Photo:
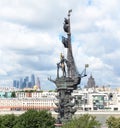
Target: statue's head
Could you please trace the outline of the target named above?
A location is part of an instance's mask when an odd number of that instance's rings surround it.
[[[61,52],[60,57],[62,60],[64,57],[64,56]]]

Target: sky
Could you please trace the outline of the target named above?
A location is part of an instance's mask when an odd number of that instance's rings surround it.
[[[57,87],[48,80],[48,76],[55,80],[56,76],[56,65],[59,61],[61,52],[65,55],[65,50],[61,42],[61,35],[65,36],[63,29],[63,22],[65,17],[67,17],[67,13],[69,9],[72,9],[71,18],[71,23],[72,45],[73,53],[74,57],[79,73],[81,73],[84,68],[84,64],[89,64],[89,68],[87,70],[87,77],[82,79],[80,87],[81,86],[87,85],[87,81],[91,74],[95,79],[96,85],[102,86],[105,85],[109,85],[116,88],[120,86],[120,26],[120,11],[120,0],[56,0],[0,0],[0,86],[12,86],[12,80],[27,76],[34,74],[40,78],[41,84],[41,88],[44,90],[48,89],[51,90]]]

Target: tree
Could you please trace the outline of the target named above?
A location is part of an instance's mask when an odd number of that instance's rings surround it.
[[[50,112],[49,114],[47,111],[39,111],[38,115],[39,119],[38,117],[39,121],[39,124],[38,122],[39,128],[54,128],[55,120],[52,116]]]
[[[21,115],[19,117],[17,120],[16,125],[12,128],[54,128],[55,119],[51,116],[51,114],[46,111],[40,111],[32,110],[28,110],[28,111]]]
[[[61,127],[63,128],[100,128],[101,124],[100,125],[99,121],[96,120],[96,117],[88,114],[84,114],[86,115],[83,115],[77,118],[74,118],[70,121],[66,123]]]
[[[108,128],[120,128],[120,117],[118,118],[116,118],[112,116],[110,117],[106,120],[106,124],[108,125]]]
[[[8,115],[0,116],[0,127],[3,128],[13,128],[13,127],[15,124],[15,122],[17,118],[18,117],[13,114],[10,115]]]
[[[14,98],[16,97],[16,94],[14,90],[11,94],[11,97]]]
[[[4,128],[2,124],[2,116],[0,116],[0,128]]]

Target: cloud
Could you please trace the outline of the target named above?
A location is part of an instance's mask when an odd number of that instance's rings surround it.
[[[0,75],[4,75],[3,76],[7,74],[3,69],[0,69]]]

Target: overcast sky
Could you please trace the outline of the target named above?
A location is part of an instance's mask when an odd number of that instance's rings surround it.
[[[87,71],[88,76],[82,79],[81,86],[87,83],[88,78],[92,74],[95,79],[96,84],[101,86],[104,85],[111,85],[111,87],[119,87],[120,85],[120,25],[120,0],[0,0],[0,81],[1,85],[7,85],[11,86],[12,79],[19,79],[28,75],[28,76],[34,73],[35,75],[40,77],[41,85],[42,89],[54,89],[55,85],[47,80],[50,75],[54,80],[56,77],[56,64],[59,60],[60,52],[65,53],[63,46],[61,42],[60,37],[65,34],[63,30],[63,21],[66,16],[69,9],[73,10],[71,14],[71,20],[72,38],[73,52],[75,61],[80,74],[83,69],[85,64],[88,63],[89,67]]]

